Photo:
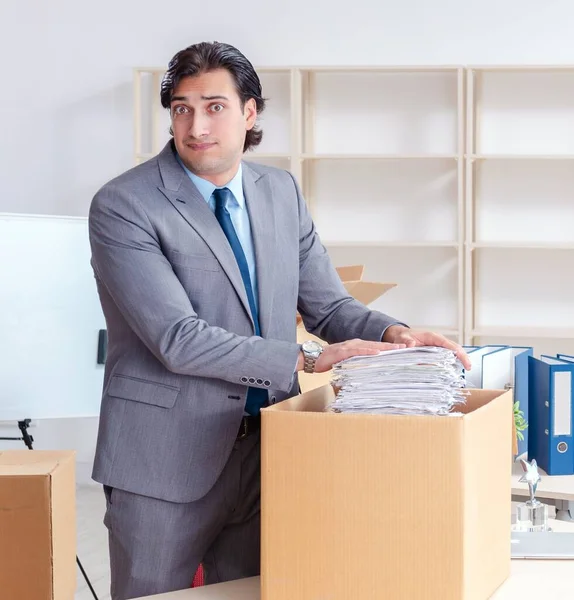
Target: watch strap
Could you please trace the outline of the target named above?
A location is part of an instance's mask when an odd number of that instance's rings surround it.
[[[315,371],[315,365],[317,360],[318,359],[314,357],[307,354],[307,353],[303,352],[304,356],[304,372],[307,373],[314,373]]]

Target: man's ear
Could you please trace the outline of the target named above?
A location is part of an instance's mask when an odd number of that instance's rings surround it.
[[[244,115],[246,122],[246,129],[249,130],[253,128],[256,122],[257,114],[256,104],[255,99],[251,98],[245,102],[244,109]]]

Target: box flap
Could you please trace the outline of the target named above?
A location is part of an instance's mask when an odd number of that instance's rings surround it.
[[[69,451],[19,450],[8,450],[6,451],[0,451],[0,476],[12,476],[29,475],[33,476],[42,475],[48,475],[55,471],[62,462],[74,460],[74,453]]]
[[[335,396],[335,390],[330,383],[331,371],[325,373],[317,374],[299,374],[301,383],[302,393],[265,409],[275,412],[323,412]],[[466,400],[466,404],[457,407],[457,411],[467,415],[486,406],[496,399],[500,402],[504,402],[511,392],[503,390],[472,389]],[[513,412],[509,411],[512,424],[512,452],[514,453],[517,447],[517,438]],[[430,418],[428,417],[409,417],[413,418]],[[462,417],[451,417],[454,419]]]
[[[324,412],[325,409],[335,397],[335,393],[334,388],[330,385],[324,385],[296,396],[291,397],[279,403],[263,408],[262,411],[271,412]]]
[[[357,300],[366,305],[370,304],[391,289],[398,285],[395,283],[383,283],[356,281],[349,281],[344,283],[346,290]]]
[[[469,413],[479,409],[483,406],[489,403],[496,398],[503,397],[507,397],[513,392],[502,390],[472,389],[472,394],[467,399],[466,405],[458,408],[458,412]],[[514,456],[518,451],[518,440],[513,411],[510,411],[510,418],[512,426],[512,455]]]
[[[349,294],[363,304],[368,305],[391,289],[397,286],[397,283],[369,282],[362,281],[364,270],[364,265],[352,265],[346,266],[336,267],[336,270]],[[297,312],[296,322],[299,327],[303,325],[301,317]]]
[[[352,266],[346,266],[336,267],[336,270],[340,277],[343,282],[350,281],[358,281],[362,280],[365,268],[364,265],[354,265]]]

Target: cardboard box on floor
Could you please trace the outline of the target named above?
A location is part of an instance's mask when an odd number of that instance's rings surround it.
[[[0,451],[0,598],[8,600],[73,600],[76,587],[76,532],[75,453],[71,451],[23,450]]]
[[[462,416],[441,416],[370,415],[324,412],[336,393],[329,384],[262,410],[262,527],[261,600],[311,600],[388,599],[485,600],[505,581],[510,572],[512,393],[508,391],[472,390]]]
[[[368,305],[391,289],[398,285],[394,283],[368,282],[362,280],[364,275],[364,265],[355,265],[351,266],[337,267],[337,271],[346,289],[352,296],[363,304]],[[323,373],[317,373],[309,374],[300,372],[298,377],[301,391],[304,392],[317,388],[329,383],[332,373],[330,371]],[[301,315],[297,315],[297,339],[298,343],[303,343],[304,341],[312,339],[325,345],[325,341],[307,332],[300,316]]]

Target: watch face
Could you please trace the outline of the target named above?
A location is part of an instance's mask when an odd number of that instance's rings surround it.
[[[302,345],[303,350],[306,352],[316,354],[314,353],[319,353],[322,349],[322,347],[318,342],[311,340],[307,341],[305,341]]]

